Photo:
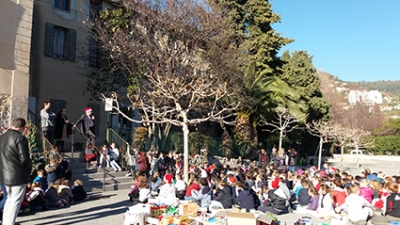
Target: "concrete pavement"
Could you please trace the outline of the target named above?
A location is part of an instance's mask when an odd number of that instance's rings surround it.
[[[84,202],[73,205],[68,208],[64,208],[55,210],[51,210],[43,212],[36,212],[35,214],[17,217],[17,221],[23,225],[69,225],[73,224],[80,225],[122,225],[124,220],[124,214],[127,208],[133,204],[127,199],[127,190],[121,190],[119,191],[93,194],[93,198]],[[278,220],[285,221],[287,225],[292,225],[302,215],[288,214],[284,215],[278,216]],[[329,224],[329,221],[325,221],[320,219],[314,218],[313,222],[319,223],[324,222]]]

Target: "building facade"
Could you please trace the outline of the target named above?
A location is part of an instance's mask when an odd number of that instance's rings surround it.
[[[89,31],[92,19],[99,15],[100,10],[107,7],[107,3],[101,1],[91,0],[41,0],[34,3],[33,17],[32,48],[32,58],[30,66],[31,70],[31,79],[29,91],[29,108],[32,120],[38,120],[40,117],[40,111],[43,107],[44,101],[49,100],[52,106],[51,109],[56,115],[62,108],[66,108],[69,121],[73,123],[83,114],[86,107],[92,107],[95,119],[97,142],[102,144],[105,140],[106,126],[107,116],[104,110],[104,104],[100,101],[100,96],[91,96],[85,95],[86,73],[96,68],[96,63],[98,60],[98,52],[97,48],[93,48]],[[85,143],[84,138],[79,134],[75,136],[75,142]],[[66,144],[71,143],[67,139]]]
[[[31,57],[30,52],[33,15],[33,0],[2,0],[0,3],[0,86],[0,126],[9,127],[11,122],[14,118],[21,117],[26,118],[27,115],[28,95],[30,79],[30,70],[29,66]]]

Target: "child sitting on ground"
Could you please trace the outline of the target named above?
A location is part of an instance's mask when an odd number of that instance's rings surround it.
[[[372,208],[373,208],[372,204],[368,202],[365,198],[359,195],[360,193],[360,189],[357,185],[353,184],[349,187],[350,194],[347,197],[344,203],[335,209],[335,210],[338,214],[340,212],[344,209],[346,209],[348,217],[348,218],[352,223],[361,224],[367,224],[367,219],[369,219],[369,217],[372,217],[374,213]]]
[[[45,200],[44,195],[45,194],[42,188],[42,183],[39,181],[35,181],[37,182],[33,182],[31,186],[31,190],[26,196],[30,206],[33,210],[37,211],[44,210],[48,210],[46,198]]]
[[[73,203],[74,197],[74,196],[71,190],[70,185],[70,181],[67,179],[63,179],[62,178],[61,183],[58,187],[58,193],[61,198],[64,199],[67,204],[68,205]]]
[[[34,178],[33,182],[41,182],[42,186],[43,187],[41,187],[43,191],[46,191],[48,187],[47,178],[45,176],[45,171],[41,169],[37,171],[37,175],[35,179]]]
[[[309,205],[311,198],[311,197],[309,194],[309,190],[311,182],[310,181],[306,179],[302,179],[301,181],[301,185],[302,187],[299,192],[298,195],[297,200],[299,204],[298,207],[302,207],[305,208]],[[295,210],[297,208],[296,206]]]
[[[258,200],[254,192],[250,187],[249,183],[245,182],[243,182],[240,188],[242,190],[239,194],[237,198],[237,202],[238,202],[240,208],[243,209],[249,210],[258,208],[258,205],[256,204],[256,200]]]
[[[362,179],[359,181],[360,189],[360,195],[363,197],[370,203],[372,202],[373,190],[369,187],[369,183],[368,180],[364,179]]]
[[[50,187],[56,180],[61,178],[62,169],[61,168],[59,165],[58,161],[55,160],[55,159],[51,159],[53,160],[50,160],[50,164],[49,164],[45,166],[45,170],[47,174],[47,182]]]
[[[183,181],[182,174],[178,173],[177,175],[176,173],[176,181],[175,185],[176,189],[176,195],[179,199],[183,200],[186,193],[186,183]]]
[[[47,201],[48,201],[48,205],[50,208],[54,208],[58,207],[60,208],[64,207],[67,203],[64,199],[60,198],[57,192],[58,190],[58,186],[57,184],[54,184],[50,185],[44,196]],[[59,180],[54,183],[58,183],[60,182]]]
[[[72,188],[72,192],[74,196],[74,201],[82,201],[87,198],[87,193],[84,189],[82,180],[78,179],[74,181],[74,186]]]
[[[147,176],[140,176],[139,179],[139,183],[138,187],[139,193],[139,199],[138,197],[139,202],[143,203],[147,203],[149,197],[150,199],[151,195],[151,192],[149,186],[149,184]]]
[[[200,178],[199,182],[201,186],[201,188],[199,191],[193,190],[192,191],[192,196],[199,204],[200,202],[200,207],[207,208],[211,203],[211,189],[208,184],[208,182],[206,178]]]

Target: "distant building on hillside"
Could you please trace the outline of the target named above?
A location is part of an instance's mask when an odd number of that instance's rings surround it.
[[[363,103],[367,105],[372,105],[377,104],[381,105],[383,103],[383,99],[382,95],[379,91],[375,90],[367,91],[351,90],[348,94],[348,100],[351,105],[353,105],[357,103],[358,102]]]

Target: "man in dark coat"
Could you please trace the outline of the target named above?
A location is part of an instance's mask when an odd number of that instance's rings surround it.
[[[3,224],[14,224],[19,211],[19,208],[25,195],[26,185],[29,181],[32,168],[27,139],[22,134],[25,129],[26,121],[21,118],[17,118],[12,123],[12,129],[9,129],[7,132],[0,136],[0,184],[6,187],[7,197],[3,213]]]
[[[265,150],[266,149],[261,149],[261,152],[259,153],[258,162],[258,166],[259,168],[263,168],[265,169],[268,163],[268,156]]]
[[[86,146],[89,146],[89,144],[93,146],[95,146],[95,142],[96,142],[94,119],[95,119],[94,115],[92,115],[92,108],[90,107],[86,108],[85,109],[85,114],[82,115],[75,124],[74,127],[79,126],[77,125],[82,124],[82,130],[87,139]]]

